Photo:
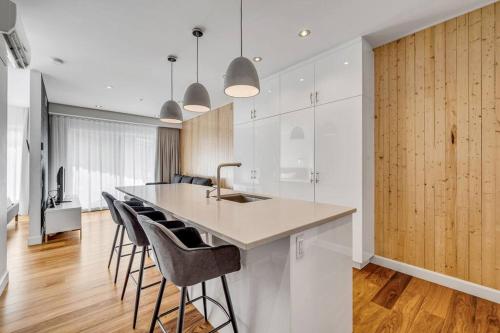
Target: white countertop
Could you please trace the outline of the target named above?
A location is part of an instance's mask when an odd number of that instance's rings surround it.
[[[216,201],[215,197],[206,198],[205,190],[210,187],[188,184],[170,184],[166,185],[156,185],[117,187],[118,190],[137,198],[160,210],[165,211],[183,220],[189,221],[196,226],[230,243],[247,250],[337,219],[344,216],[354,213],[356,209],[348,207],[297,200],[277,198],[246,203],[239,203],[226,200]],[[224,189],[220,191],[222,195],[236,192]]]

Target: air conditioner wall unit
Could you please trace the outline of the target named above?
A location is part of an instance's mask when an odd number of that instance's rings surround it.
[[[27,68],[30,63],[30,50],[19,13],[15,4],[9,0],[0,0],[0,33],[5,41],[9,53],[9,57],[15,66],[21,68]]]

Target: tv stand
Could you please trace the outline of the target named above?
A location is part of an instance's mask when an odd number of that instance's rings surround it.
[[[45,242],[47,242],[49,235],[61,232],[80,230],[80,240],[82,235],[81,228],[81,205],[77,196],[69,198],[64,198],[72,200],[64,200],[59,204],[52,208],[47,208],[45,211]]]

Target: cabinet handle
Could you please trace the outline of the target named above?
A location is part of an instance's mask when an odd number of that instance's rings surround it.
[[[256,109],[254,109],[254,120],[256,117]]]
[[[310,173],[310,183],[314,183],[314,173],[312,170]]]
[[[313,94],[311,91],[310,96],[310,104],[313,105]]]
[[[315,92],[315,98],[317,104],[319,101],[318,95],[318,91]]]
[[[316,177],[315,182],[318,183],[319,183],[319,172],[316,172]]]

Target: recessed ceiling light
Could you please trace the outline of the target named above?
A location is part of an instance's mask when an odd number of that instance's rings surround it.
[[[262,57],[255,57],[252,59],[256,62],[261,62],[262,61]]]
[[[304,30],[299,31],[298,35],[301,37],[306,37],[310,35],[311,34],[311,30],[307,29],[302,29]]]
[[[349,63],[350,62],[346,61],[345,60],[344,65],[348,65]]]
[[[106,89],[113,89],[113,86],[112,85],[108,85],[107,87],[106,85]]]
[[[101,105],[97,105],[94,107],[99,108],[103,108],[103,106]]]
[[[304,78],[300,78],[299,81],[302,82],[304,81]]]

